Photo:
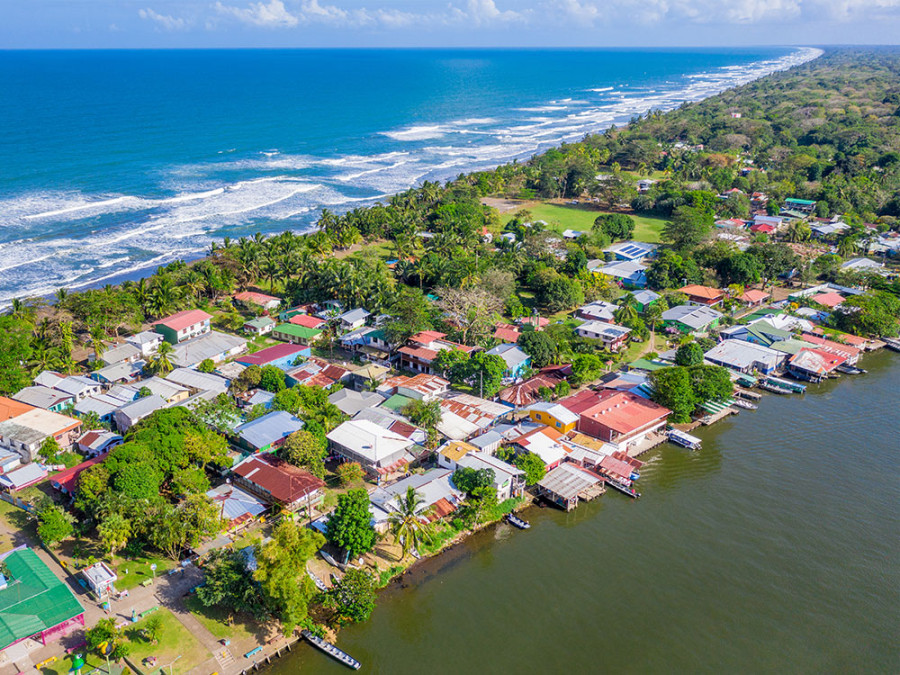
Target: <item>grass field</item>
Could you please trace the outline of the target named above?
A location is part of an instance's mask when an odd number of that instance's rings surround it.
[[[133,588],[148,579],[152,579],[154,575],[149,565],[155,563],[157,567],[155,576],[158,579],[177,564],[165,557],[142,556],[134,559],[122,560],[117,564],[116,572],[119,578],[116,584],[117,589],[122,590]]]
[[[125,630],[131,644],[129,659],[138,666],[145,657],[156,656],[159,660],[152,672],[157,672],[160,666],[166,666],[174,661],[172,668],[172,675],[189,672],[212,656],[209,652],[168,609],[161,608]],[[140,637],[140,630],[151,616],[157,616],[163,621],[159,643],[154,646]],[[165,671],[170,672],[167,666]]]
[[[227,639],[235,641],[253,637],[255,634],[252,623],[242,618],[236,619],[233,623],[229,623],[227,612],[219,608],[205,607],[194,594],[185,599],[184,603],[194,617],[199,621],[218,639]]]
[[[536,220],[544,220],[550,225],[551,229],[561,232],[566,229],[581,231],[589,231],[595,220],[603,211],[579,205],[556,204],[542,202],[531,204],[525,207]],[[631,215],[636,224],[633,240],[658,243],[665,219],[653,217]],[[502,214],[501,219],[504,224],[513,218],[515,211]]]

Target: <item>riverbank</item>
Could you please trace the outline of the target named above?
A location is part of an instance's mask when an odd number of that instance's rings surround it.
[[[891,636],[900,622],[897,598],[899,560],[892,544],[900,533],[896,504],[900,482],[891,429],[899,423],[895,386],[900,374],[900,358],[882,350],[863,357],[868,375],[815,385],[802,397],[765,395],[761,407],[697,431],[704,448],[694,453],[665,444],[652,452],[642,472],[643,498],[637,503],[612,492],[567,514],[555,509],[530,509],[531,530],[525,533],[502,527],[479,533],[444,555],[414,569],[382,594],[371,622],[343,629],[338,643],[373,673],[508,671],[531,673],[549,669],[571,672],[704,672],[741,671],[750,662],[762,670],[782,668],[787,660],[794,672],[895,672],[900,664]],[[270,669],[270,673],[340,673],[340,666],[305,648]]]

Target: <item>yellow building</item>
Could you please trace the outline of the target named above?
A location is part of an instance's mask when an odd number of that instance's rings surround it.
[[[542,402],[538,402],[526,408],[531,421],[542,424],[562,433],[566,433],[575,429],[579,419],[577,415],[558,403]]]

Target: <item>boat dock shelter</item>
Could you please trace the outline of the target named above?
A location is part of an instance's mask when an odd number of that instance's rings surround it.
[[[593,472],[570,463],[563,463],[547,474],[538,484],[538,495],[569,511],[575,508],[580,500],[590,501],[605,492],[605,480]]]

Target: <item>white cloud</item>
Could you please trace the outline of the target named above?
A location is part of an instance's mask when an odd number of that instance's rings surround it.
[[[215,10],[221,14],[231,16],[241,22],[250,25],[271,28],[293,27],[299,25],[299,18],[287,11],[282,0],[271,0],[266,4],[262,2],[250,3],[248,7],[242,8],[224,5],[218,0],[214,6]]]
[[[159,28],[169,31],[179,31],[188,28],[188,22],[186,19],[158,13],[149,7],[145,9],[140,9],[138,13],[141,19],[147,20],[156,23]]]

